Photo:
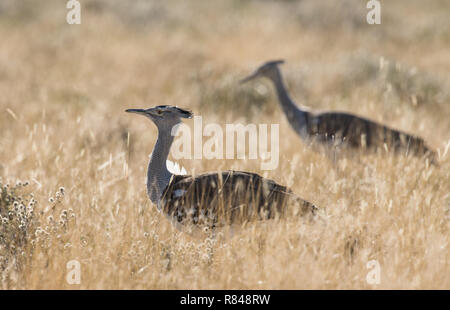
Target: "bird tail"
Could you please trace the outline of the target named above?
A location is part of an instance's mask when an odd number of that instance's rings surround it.
[[[427,147],[426,157],[430,162],[430,164],[437,166],[439,166],[439,161],[440,157],[437,151],[430,149],[432,148]]]
[[[407,151],[408,153],[412,151],[417,156],[423,156],[424,159],[429,160],[430,164],[434,165],[438,165],[438,157],[437,152],[431,149],[425,142],[422,138],[418,137],[409,137],[408,141],[407,142]]]
[[[290,193],[289,199],[288,201],[288,205],[291,206],[293,213],[294,216],[310,216],[314,217],[319,214],[319,208],[312,203],[308,201],[303,199],[296,195],[292,193]]]
[[[431,162],[429,163],[435,166],[439,166],[438,156],[436,152],[431,150],[427,153],[426,158]]]

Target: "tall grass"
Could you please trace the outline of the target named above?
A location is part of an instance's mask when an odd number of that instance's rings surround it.
[[[386,18],[378,29],[359,22],[359,11],[338,10],[331,20],[322,20],[323,12],[314,8],[312,1],[196,1],[131,1],[124,3],[92,0],[83,2],[81,26],[65,24],[66,9],[62,1],[48,1],[36,7],[33,1],[1,1],[0,6],[0,134],[0,174],[2,186],[1,214],[15,207],[14,200],[27,207],[33,193],[33,216],[24,232],[18,212],[13,214],[14,226],[2,224],[0,284],[2,288],[172,289],[285,288],[426,288],[449,289],[450,162],[448,153],[450,137],[448,82],[450,40],[445,30],[449,8],[447,1],[410,1],[405,12],[403,1],[382,2]],[[231,238],[194,239],[175,230],[148,200],[144,185],[147,161],[156,137],[156,128],[148,121],[123,113],[125,108],[154,106],[160,104],[180,105],[204,117],[204,123],[242,121],[280,124],[280,166],[272,171],[260,171],[258,160],[181,160],[189,172],[235,169],[257,172],[292,188],[297,194],[323,208],[327,220],[310,223],[301,219],[248,224]],[[236,81],[253,71],[262,61],[285,58],[283,69],[293,99],[314,108],[350,111],[424,137],[441,155],[439,166],[430,166],[420,159],[389,155],[361,155],[356,161],[342,160],[335,166],[324,156],[309,150],[291,130],[278,107],[271,85],[263,81],[241,87]],[[366,282],[367,262],[376,259],[381,266],[381,284],[372,286]],[[72,286],[66,281],[68,261],[77,260],[81,263],[81,284]],[[341,13],[351,17],[350,26],[335,27]],[[28,180],[28,186],[11,191],[17,180]],[[380,69],[380,58],[390,63]]]

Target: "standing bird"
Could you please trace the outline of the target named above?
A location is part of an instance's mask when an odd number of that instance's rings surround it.
[[[162,105],[147,109],[127,109],[126,112],[139,114],[151,119],[158,129],[158,137],[149,162],[147,176],[147,193],[150,199],[178,229],[194,234],[229,224],[240,224],[253,220],[273,219],[286,214],[287,206],[297,206],[293,213],[303,215],[310,214],[314,215],[317,209],[314,205],[296,196],[290,189],[278,184],[272,180],[266,179],[255,173],[236,171],[212,172],[194,176],[172,174],[167,168],[166,163],[177,125],[181,123],[181,118],[192,118],[192,112],[173,106]]]
[[[338,148],[342,148],[352,150],[360,149],[371,150],[383,149],[391,150],[398,153],[412,154],[416,156],[425,156],[431,159],[431,163],[436,161],[436,153],[427,147],[423,139],[394,129],[362,117],[348,113],[342,112],[325,112],[313,111],[309,108],[296,105],[289,96],[282,78],[278,65],[283,64],[284,60],[268,61],[261,66],[252,74],[240,82],[243,83],[261,77],[265,77],[272,81],[275,87],[279,102],[291,126],[302,139],[308,143],[315,142],[323,146],[335,156]]]

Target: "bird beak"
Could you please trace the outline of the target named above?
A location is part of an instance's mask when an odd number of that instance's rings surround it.
[[[254,79],[258,77],[258,72],[256,72],[252,74],[243,79],[240,80],[239,83],[242,84]]]
[[[146,110],[142,109],[129,109],[125,110],[125,112],[131,113],[142,114],[140,115],[145,115],[147,114]]]

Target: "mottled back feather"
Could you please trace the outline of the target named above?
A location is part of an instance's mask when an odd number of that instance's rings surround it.
[[[308,135],[315,138],[320,142],[328,142],[336,144],[343,143],[346,147],[355,148],[359,148],[375,150],[386,147],[391,151],[419,156],[429,155],[432,159],[436,156],[434,152],[427,147],[423,139],[388,127],[367,119],[346,113],[334,112],[316,114],[306,113],[306,126]]]
[[[170,218],[181,224],[193,224],[199,226],[215,227],[230,224],[239,224],[253,220],[272,219],[284,215],[288,204],[298,204],[298,213],[305,214],[314,214],[317,209],[314,205],[298,197],[290,190],[284,186],[278,184],[272,180],[266,179],[257,174],[237,171],[226,171],[217,173],[209,173],[197,176],[184,176],[174,175],[163,195],[161,202],[161,209]]]

